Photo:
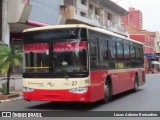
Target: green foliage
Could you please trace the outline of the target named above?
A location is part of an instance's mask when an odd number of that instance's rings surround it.
[[[12,51],[13,50],[9,47],[2,45],[0,45],[0,72],[5,75],[5,73],[6,75],[9,69],[13,69],[13,66],[19,66],[21,65],[22,57],[22,52],[20,50],[16,50]]]
[[[5,83],[3,83],[1,89],[0,87],[0,92],[4,95],[8,94],[7,93],[7,84]]]
[[[20,66],[22,61],[22,51],[18,50],[14,50],[13,46],[9,47],[4,45],[0,45],[0,73],[7,76],[7,84],[2,86],[1,90],[4,95],[5,92],[5,94],[9,94],[9,82],[11,74],[13,70],[13,67],[16,66]],[[6,92],[5,91],[6,89]]]

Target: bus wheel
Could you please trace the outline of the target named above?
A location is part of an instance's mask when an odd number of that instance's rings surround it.
[[[138,76],[137,74],[135,75],[134,86],[133,90],[134,92],[138,91],[138,85],[139,87],[138,83],[138,79],[139,81]]]
[[[103,98],[102,103],[106,103],[110,100],[111,96],[111,85],[106,81],[104,84],[104,100]]]

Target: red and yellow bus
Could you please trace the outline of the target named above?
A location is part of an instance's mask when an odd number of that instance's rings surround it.
[[[144,64],[143,44],[106,30],[95,27],[91,27],[86,25],[75,24],[77,25],[62,25],[50,26],[27,29],[24,32],[24,57],[23,84],[24,100],[31,101],[57,101],[72,102],[70,101],[79,102],[93,102],[101,100],[106,103],[112,96],[123,92],[132,89],[136,91],[139,87],[145,83]]]

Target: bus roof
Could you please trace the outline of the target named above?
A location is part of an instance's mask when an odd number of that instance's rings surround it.
[[[128,40],[129,41],[130,41],[140,44],[144,44],[141,42],[139,42],[129,38],[123,36],[107,30],[101,28],[89,26],[84,24],[67,24],[65,25],[60,25],[48,26],[38,27],[26,29],[22,32],[26,32],[37,31],[46,30],[53,29],[68,28],[77,28],[77,27],[81,28],[85,28],[95,31],[103,33],[117,37]]]

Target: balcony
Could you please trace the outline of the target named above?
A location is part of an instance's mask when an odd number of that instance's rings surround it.
[[[28,4],[27,0],[24,1],[20,0],[8,0],[8,5],[7,3],[8,9],[7,8],[8,12],[7,10],[8,13],[7,20],[10,25],[10,31],[13,32],[22,32],[24,29],[32,27],[25,24],[27,23],[32,7],[30,4]]]
[[[100,16],[94,13],[94,11],[90,9],[88,11],[84,10],[80,9],[82,8],[77,8],[73,6],[70,6],[66,7],[66,9],[67,11],[65,15],[66,17],[66,24],[87,24],[93,26],[99,27],[105,29],[115,32],[119,34],[121,34],[125,36],[129,36],[128,35],[126,28],[123,27],[115,23],[113,25],[112,21],[110,21],[106,19],[102,16]]]

